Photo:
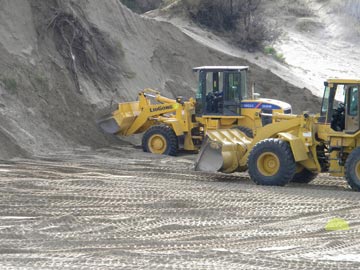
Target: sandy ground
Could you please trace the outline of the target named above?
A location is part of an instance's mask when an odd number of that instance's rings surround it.
[[[360,241],[358,236],[360,229],[360,193],[352,192],[341,179],[322,176],[309,185],[292,184],[284,188],[255,186],[246,174],[231,175],[200,173],[192,170],[194,155],[184,155],[175,158],[150,155],[130,146],[93,151],[79,149],[76,154],[64,152],[55,156],[39,157],[35,160],[19,159],[0,163],[0,269],[190,269],[360,269]],[[345,219],[350,223],[350,230],[329,232],[325,230],[326,222],[337,217]]]

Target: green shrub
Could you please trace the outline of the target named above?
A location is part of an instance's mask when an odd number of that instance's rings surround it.
[[[276,60],[282,63],[285,63],[285,58],[283,54],[281,53],[276,53],[275,58]]]
[[[271,56],[276,60],[282,63],[285,63],[285,58],[283,54],[278,52],[277,51],[276,49],[270,46],[266,46],[264,49],[264,53]]]
[[[268,46],[267,45],[264,49],[264,53],[269,55],[273,55],[277,53],[276,52],[275,48]]]

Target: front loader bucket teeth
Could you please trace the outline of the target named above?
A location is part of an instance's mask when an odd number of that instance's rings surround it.
[[[115,134],[119,132],[120,131],[120,127],[112,115],[107,115],[97,121],[98,126],[106,133],[111,134]]]
[[[247,168],[242,159],[247,152],[249,143],[250,145],[252,140],[239,130],[237,129],[228,129],[224,130],[215,130],[207,131],[207,136],[198,155],[195,165],[195,170],[201,171],[214,172],[221,171],[219,172],[230,173],[237,171],[245,171]]]
[[[207,137],[203,143],[203,144],[196,160],[195,166],[195,170],[198,171],[215,172],[220,171],[223,165],[222,149],[221,144],[214,141],[210,141]]]

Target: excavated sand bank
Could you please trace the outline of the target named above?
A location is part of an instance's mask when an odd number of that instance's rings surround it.
[[[6,159],[14,156],[52,153],[65,149],[72,149],[79,146],[100,147],[109,144],[110,138],[103,135],[96,126],[95,121],[101,115],[110,111],[110,105],[120,101],[134,100],[138,91],[146,87],[151,87],[161,90],[163,94],[172,97],[180,95],[187,97],[195,96],[196,78],[190,69],[195,66],[206,65],[251,65],[250,81],[257,81],[257,90],[265,97],[281,99],[292,103],[296,113],[305,110],[318,112],[319,103],[308,90],[297,88],[278,77],[270,71],[249,63],[243,59],[230,56],[204,46],[188,36],[171,24],[141,17],[133,13],[115,0],[101,1],[54,1],[3,0],[0,12],[0,127],[0,136],[4,145],[0,150],[0,157]],[[111,144],[118,143],[111,139]]]

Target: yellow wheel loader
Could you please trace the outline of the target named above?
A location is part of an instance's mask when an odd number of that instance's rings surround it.
[[[197,159],[195,166],[197,170],[210,171],[218,171],[228,173],[248,170],[251,179],[258,184],[283,186],[290,182],[308,183],[315,178],[318,173],[326,172],[334,176],[344,176],[353,190],[360,191],[360,139],[359,94],[360,80],[351,80],[331,79],[325,82],[325,88],[322,106],[320,114],[312,116],[306,113],[298,115],[272,114],[272,124],[257,128],[254,133],[254,138],[250,138],[233,129],[208,131],[207,136]]]
[[[271,114],[277,112],[287,114],[291,114],[291,106],[287,103],[271,99],[247,100],[247,66],[235,66],[231,67],[219,66],[194,67],[193,71],[199,74],[198,90],[196,94],[196,99],[192,98],[185,100],[181,97],[171,99],[161,96],[159,92],[149,89],[139,92],[138,101],[118,104],[118,109],[109,115],[105,116],[98,121],[99,126],[107,133],[123,136],[129,136],[134,134],[143,133],[142,146],[144,151],[157,154],[176,155],[179,149],[197,151],[200,147],[207,130],[214,130],[236,128],[249,137],[253,137],[253,130],[271,122],[271,117],[260,118],[260,113],[267,113]]]

